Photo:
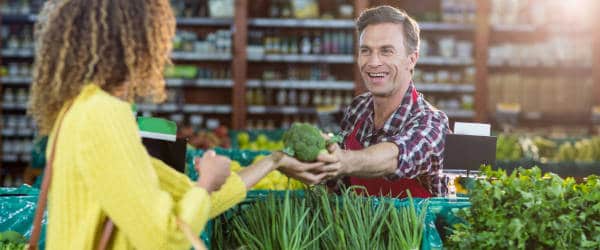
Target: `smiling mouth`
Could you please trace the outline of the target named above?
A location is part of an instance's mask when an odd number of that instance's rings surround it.
[[[384,72],[372,73],[368,72],[367,75],[371,78],[382,78],[388,75],[389,74],[388,72]]]

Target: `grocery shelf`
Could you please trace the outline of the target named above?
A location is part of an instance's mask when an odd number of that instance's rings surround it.
[[[475,112],[471,110],[443,110],[449,118],[458,119],[471,119],[475,117]]]
[[[314,107],[309,107],[287,106],[266,106],[254,105],[250,105],[247,110],[249,114],[285,114],[289,115],[310,114],[316,114],[318,110]]]
[[[13,138],[16,137],[33,137],[35,134],[34,130],[30,129],[18,129],[20,130],[10,129],[5,128],[3,129],[2,130],[2,137],[6,138],[7,137]]]
[[[137,105],[137,110],[141,112],[159,112],[164,113],[177,112],[181,110],[179,106],[176,104],[171,103],[168,103],[164,104],[141,104]]]
[[[211,53],[191,52],[175,51],[171,53],[171,57],[173,60],[177,60],[200,61],[229,61],[233,58],[231,54],[219,53]]]
[[[496,25],[492,25],[492,31],[497,32],[535,32],[538,30],[536,26],[528,24],[494,24]]]
[[[189,104],[179,105],[171,103],[167,104],[139,104],[136,109],[140,112],[147,112],[170,113],[182,113],[180,112],[189,113],[198,113],[221,114],[231,114],[232,110],[230,105],[216,105],[194,104]]]
[[[19,162],[19,156],[14,154],[3,154],[2,157],[2,162],[8,162],[6,163],[15,162]]]
[[[184,79],[175,78],[171,79],[166,79],[165,81],[167,87],[183,87],[187,86],[196,87],[201,87],[224,88],[228,88],[233,86],[233,81],[230,79]]]
[[[308,55],[300,54],[269,54],[267,55],[258,56],[256,55],[248,55],[248,61],[261,62],[295,62],[318,63],[354,63],[354,55],[335,54],[337,55],[318,55],[306,54]]]
[[[246,84],[247,87],[252,88],[265,87],[263,88],[286,89],[315,89],[338,90],[354,90],[354,82],[350,81],[330,81],[322,80],[324,81],[314,80],[271,80],[267,81],[255,80],[248,80]]]
[[[179,25],[200,26],[218,26],[229,25],[233,24],[233,18],[221,18],[199,17],[190,17],[188,18],[177,18],[175,22]],[[38,15],[34,14],[15,14],[11,15],[2,15],[2,23],[33,23],[38,20]]]
[[[183,112],[186,113],[203,113],[222,114],[229,114],[233,111],[230,105],[214,105],[192,104],[185,104],[187,105],[183,105]]]
[[[33,58],[34,54],[34,53],[33,49],[2,49],[1,54],[2,57],[13,58]]]
[[[37,19],[37,15],[33,14],[14,14],[4,15],[3,13],[2,18],[2,22],[5,23],[34,23]]]
[[[353,20],[349,19],[335,19],[331,20],[317,19],[289,19],[267,18],[253,18],[248,20],[248,25],[256,27],[286,27],[309,28],[324,28],[333,29],[331,28],[340,29],[351,29],[355,28],[355,24]]]
[[[415,86],[419,91],[424,92],[454,92],[471,93],[475,91],[475,86],[472,84],[468,84],[464,83],[460,84],[435,83],[434,83],[415,83]]]
[[[20,111],[25,111],[27,108],[27,104],[25,103],[2,103],[2,108],[3,110]]]
[[[518,63],[514,62],[504,63],[493,61],[488,61],[488,66],[491,70],[500,71],[506,70],[504,71],[516,72],[524,70],[537,71],[553,71],[560,70],[560,73],[564,73],[564,70],[575,71],[588,71],[592,69],[592,65],[576,65],[570,64],[566,65],[563,63],[548,64],[547,61],[545,65],[540,62],[522,62]]]
[[[199,17],[192,17],[190,18],[177,18],[176,21],[178,25],[197,26],[224,26],[233,24],[233,19],[231,18],[221,18]]]
[[[474,61],[473,58],[450,57],[433,56],[427,56],[423,57],[420,57],[417,62],[418,65],[426,65],[447,66],[447,65],[454,66],[467,66],[472,65]]]
[[[30,85],[32,81],[32,78],[30,77],[26,77],[10,76],[6,76],[4,77],[0,77],[0,83],[3,85],[13,85],[17,86],[24,85]]]
[[[423,31],[474,31],[475,29],[475,25],[471,24],[459,24],[451,23],[429,22],[419,22],[419,28]]]
[[[551,33],[555,33],[559,32],[564,33],[564,32],[569,33],[577,33],[592,32],[591,27],[572,26],[550,25],[538,26],[531,24],[494,24],[491,28],[493,32],[502,32],[525,33],[545,33],[543,32]]]

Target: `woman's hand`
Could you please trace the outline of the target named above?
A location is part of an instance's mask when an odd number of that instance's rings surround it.
[[[209,193],[219,190],[229,176],[230,174],[230,159],[226,157],[217,155],[213,150],[210,150],[205,152],[202,158],[195,158],[194,161],[195,167],[198,172],[200,177],[197,182],[197,186],[205,189]]]

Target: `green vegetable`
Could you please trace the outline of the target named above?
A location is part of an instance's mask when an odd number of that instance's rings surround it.
[[[14,231],[6,231],[1,233],[0,234],[0,250],[21,250],[25,249],[27,241],[28,240],[19,233]]]
[[[307,123],[294,123],[291,128],[284,133],[283,140],[285,146],[284,151],[287,154],[294,157],[303,162],[312,162],[316,160],[319,153],[326,149],[326,142],[319,129],[312,125]]]
[[[329,194],[325,188],[318,186],[313,189],[307,190],[303,193],[271,193],[262,199],[241,206],[233,212],[220,217],[214,225],[212,242],[216,243],[210,247],[216,249],[373,249],[420,249],[423,236],[427,206],[427,201],[417,205],[409,197],[409,203],[396,208],[393,200],[374,197],[365,197],[355,193],[355,187],[342,190],[342,194],[338,196]]]
[[[523,157],[523,153],[517,137],[516,136],[500,135],[497,138],[496,159],[501,160],[505,160],[514,161],[519,160]]]
[[[454,233],[449,239],[448,249],[600,249],[600,179],[596,176],[589,176],[583,183],[577,183],[571,178],[563,179],[554,174],[542,174],[540,169],[536,167],[531,169],[519,169],[508,176],[504,170],[492,171],[490,167],[486,167],[481,170],[488,179],[478,179],[470,193],[471,208],[460,212],[461,217],[469,223],[456,225]]]

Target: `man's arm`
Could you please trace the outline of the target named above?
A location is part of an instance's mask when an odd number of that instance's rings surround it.
[[[329,148],[330,155],[319,155],[319,161],[331,163],[315,170],[320,171],[328,172],[327,178],[333,178],[345,175],[364,177],[387,177],[392,179],[405,177],[406,178],[415,178],[416,176],[428,173],[432,171],[432,165],[440,165],[443,157],[444,137],[448,130],[446,116],[439,117],[433,116],[423,116],[413,122],[410,128],[406,129],[404,133],[386,139],[387,141],[373,145],[362,150],[354,151],[341,150],[338,146],[334,145]]]
[[[320,154],[318,161],[331,163],[315,170],[319,172],[327,172],[327,178],[333,178],[346,175],[362,177],[375,177],[386,176],[394,174],[398,165],[398,146],[390,142],[384,142],[366,148],[362,150],[353,151],[340,149],[338,145],[330,145],[329,150],[330,154]]]

